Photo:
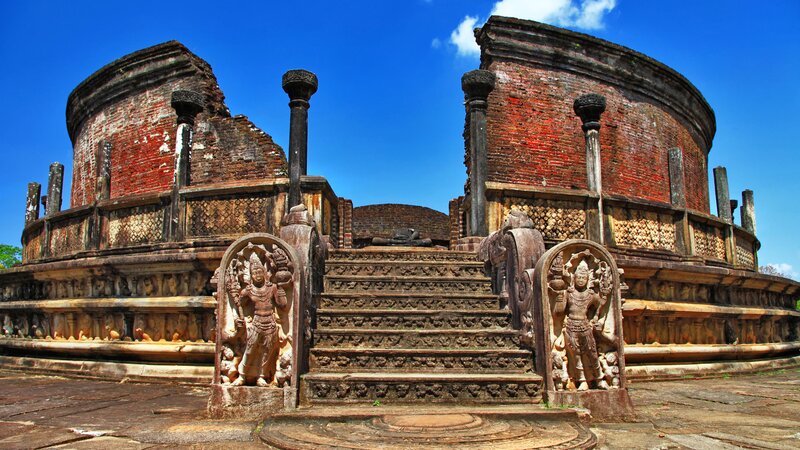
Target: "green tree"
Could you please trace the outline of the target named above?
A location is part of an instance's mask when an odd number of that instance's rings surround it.
[[[21,248],[15,246],[4,244],[0,244],[0,268],[9,268],[13,266],[17,265],[21,263]]]

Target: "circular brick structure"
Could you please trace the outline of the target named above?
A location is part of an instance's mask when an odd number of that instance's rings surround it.
[[[602,173],[604,194],[669,204],[670,200],[670,182],[668,170],[668,149],[678,147],[683,153],[687,208],[703,212],[708,212],[707,158],[715,131],[715,117],[711,108],[697,89],[679,73],[663,64],[633,50],[590,36],[534,22],[493,16],[476,36],[482,49],[481,67],[496,74],[496,85],[489,97],[487,114],[488,154],[488,181],[546,188],[587,189],[587,176],[581,122],[573,110],[573,100],[584,94],[595,93],[606,97],[607,108],[601,119]]]
[[[377,237],[384,238],[390,238],[394,235],[394,231],[401,228],[412,228],[420,232],[420,237],[424,239],[428,238],[432,240],[434,245],[449,246],[449,219],[447,215],[438,211],[426,207],[402,204],[377,204],[358,207],[354,208],[352,221],[353,235],[353,244],[356,248],[370,245],[373,238]]]

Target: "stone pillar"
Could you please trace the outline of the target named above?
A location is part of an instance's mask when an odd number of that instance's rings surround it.
[[[730,201],[728,183],[726,168],[721,166],[713,168],[717,208],[717,216],[724,221],[728,223],[732,223],[732,217],[730,207]]]
[[[39,204],[41,192],[41,184],[32,181],[28,186],[26,203],[25,224],[26,225],[38,219],[39,217]]]
[[[592,93],[580,96],[574,101],[573,108],[576,115],[580,117],[585,137],[587,176],[587,189],[598,194],[597,217],[589,223],[591,228],[593,221],[596,225],[596,231],[588,233],[590,239],[603,243],[605,233],[604,228],[602,194],[601,163],[600,152],[601,152],[599,135],[601,114],[606,110],[606,101],[604,96]]]
[[[740,210],[742,227],[752,234],[756,236],[756,222],[753,191],[751,190],[744,190],[742,193],[742,205]]]
[[[676,214],[676,247],[680,253],[687,254],[692,254],[688,217],[686,210],[685,181],[684,177],[683,154],[681,148],[671,148],[668,152],[668,167],[670,183],[670,201],[674,208],[681,210],[681,212]]]
[[[96,158],[98,170],[95,196],[97,201],[109,199],[110,198],[111,166],[111,154],[112,144],[108,141],[103,141],[99,144]]]
[[[171,240],[181,240],[183,236],[180,227],[180,189],[189,184],[189,174],[193,129],[196,116],[203,110],[204,104],[202,95],[193,91],[177,90],[172,93],[171,104],[177,114],[177,125],[175,149],[175,163],[171,201],[169,233]]]
[[[473,236],[488,236],[486,186],[488,165],[487,148],[486,112],[488,104],[488,96],[494,88],[496,78],[492,72],[485,70],[474,70],[462,75],[462,88],[466,97],[466,102],[469,119],[470,183],[470,229],[469,234]]]
[[[282,87],[289,96],[290,100],[289,104],[291,113],[290,118],[289,159],[289,168],[290,184],[287,210],[302,203],[302,197],[300,183],[300,178],[307,174],[308,111],[310,106],[309,101],[312,95],[317,91],[318,81],[315,74],[306,70],[299,69],[287,71],[282,78]]]
[[[685,187],[683,161],[683,156],[681,148],[671,148],[668,153],[668,161],[669,169],[671,202],[674,207],[679,208],[686,208]]]
[[[48,189],[45,212],[45,216],[50,216],[55,213],[61,211],[62,201],[63,177],[64,171],[64,165],[54,161],[50,166],[48,184]]]

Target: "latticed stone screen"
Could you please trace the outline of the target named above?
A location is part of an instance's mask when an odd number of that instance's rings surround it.
[[[695,253],[700,256],[722,260],[726,260],[725,243],[722,229],[695,222],[690,222],[694,237]]]
[[[163,242],[164,216],[164,211],[158,204],[130,209],[113,211],[109,214],[108,235],[108,242],[110,247],[118,247]]]
[[[613,230],[615,241],[618,246],[623,246],[646,249],[675,251],[675,226],[670,215],[655,213],[657,212],[625,209],[615,209],[612,214],[613,222]]]
[[[274,199],[262,194],[251,194],[246,196],[226,197],[220,197],[212,199],[201,199],[187,201],[187,220],[186,229],[188,235],[197,237],[240,234],[268,231],[267,217],[274,207]]]
[[[506,198],[503,205],[503,217],[507,216],[512,209],[517,209],[527,214],[532,220],[536,229],[540,231],[545,239],[559,241],[585,237],[585,227],[586,217],[582,205],[570,201],[547,199],[540,199]]]
[[[61,221],[51,223],[50,240],[49,246],[50,250],[50,254],[56,256],[76,252],[84,249],[84,239],[86,228],[87,217],[76,217]]]
[[[736,265],[755,270],[755,258],[754,254],[753,243],[738,237],[736,243],[737,250],[736,255]]]
[[[23,262],[29,262],[40,258],[41,254],[43,227],[38,230],[38,231],[27,236],[23,248],[22,259],[23,257]]]

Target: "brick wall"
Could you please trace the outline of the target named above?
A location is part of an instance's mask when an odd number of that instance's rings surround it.
[[[374,237],[390,238],[394,235],[394,231],[399,228],[413,228],[420,232],[421,238],[430,238],[436,241],[450,242],[449,217],[445,214],[426,207],[398,204],[380,204],[353,208],[352,219],[353,240],[362,239],[370,239]]]
[[[95,186],[98,173],[97,148],[104,141],[111,142],[111,198],[169,190],[172,184],[175,161],[176,114],[170,104],[172,92],[182,89],[197,91],[205,97],[205,109],[196,118],[190,165],[190,184],[198,185],[221,182],[282,176],[286,174],[286,158],[281,148],[272,142],[271,137],[256,127],[244,116],[231,117],[224,103],[224,96],[209,65],[179,43],[173,41],[136,52],[111,63],[91,76],[77,87],[70,96],[67,111],[68,127],[74,148],[71,208],[91,203],[95,200]]]
[[[695,87],[674,70],[635,51],[589,36],[529,21],[492,17],[477,35],[482,49],[481,68],[494,72],[497,78],[495,90],[490,94],[487,115],[488,150],[488,181],[519,184],[546,188],[587,189],[584,139],[580,120],[573,111],[573,101],[582,94],[597,93],[606,96],[607,108],[601,119],[601,143],[602,185],[604,193],[663,203],[670,203],[668,163],[668,150],[676,146],[684,152],[687,208],[709,212],[707,165],[707,155],[715,130],[714,113]],[[469,168],[469,157],[465,153],[465,163]]]
[[[602,178],[604,193],[669,203],[668,149],[679,146],[684,153],[687,207],[708,212],[708,185],[705,153],[693,140],[686,129],[674,117],[651,103],[640,101],[610,86],[574,74],[530,67],[508,62],[497,62],[488,67],[498,76],[497,86],[490,96],[487,114],[489,181],[549,187],[587,189],[584,139],[579,118],[575,116],[572,107],[573,100],[582,94],[592,92],[605,95],[608,107],[601,120]]]

